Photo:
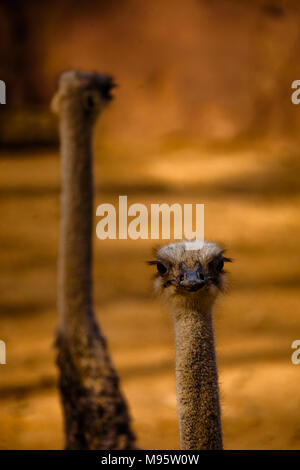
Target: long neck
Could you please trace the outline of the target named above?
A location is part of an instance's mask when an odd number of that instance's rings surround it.
[[[222,438],[217,371],[211,308],[204,311],[196,305],[192,305],[185,309],[179,309],[175,314],[176,358],[176,380],[180,433],[181,449],[187,450],[210,449],[222,449]]]
[[[60,130],[62,165],[61,172],[62,178],[61,215],[59,264],[59,282],[58,291],[60,318],[60,325],[64,331],[71,334],[85,326],[86,322],[89,322],[92,316],[92,278],[91,273],[92,265],[92,245],[91,241],[93,201],[92,151],[91,147],[92,127],[91,122],[84,120],[78,112],[74,112],[66,105],[62,110],[60,125]]]
[[[66,103],[61,115],[60,128],[62,163],[62,188],[60,245],[59,260],[59,283],[58,288],[60,324],[57,339],[58,353],[57,362],[60,372],[59,382],[65,417],[66,448],[74,450],[101,449],[135,449],[135,437],[131,429],[131,424],[126,402],[120,390],[118,376],[111,362],[104,338],[94,317],[92,293],[92,236],[93,190],[91,141],[92,123],[81,117],[80,110],[70,110]]]

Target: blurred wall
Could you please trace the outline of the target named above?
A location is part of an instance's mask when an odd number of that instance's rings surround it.
[[[54,1],[46,7],[30,0],[26,2],[4,0],[0,6],[0,40],[3,45],[0,57],[0,77],[8,82],[8,108],[21,109],[39,106],[46,107],[53,92],[58,74],[66,68],[94,69],[112,73],[119,84],[117,105],[113,106],[105,124],[107,133],[126,140],[146,140],[186,134],[200,138],[229,140],[242,137],[296,135],[300,118],[297,106],[291,105],[291,82],[300,77],[300,6],[297,0],[276,1],[262,0],[243,2],[236,0],[170,0],[147,2],[139,0],[88,1],[78,4],[71,0]]]

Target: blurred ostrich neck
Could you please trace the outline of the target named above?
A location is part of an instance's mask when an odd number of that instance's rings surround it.
[[[92,120],[84,116],[82,111],[66,101],[61,109],[60,130],[62,165],[62,182],[61,223],[59,263],[59,279],[58,283],[60,324],[57,338],[58,354],[57,362],[60,372],[59,384],[64,408],[66,436],[66,448],[71,450],[120,449],[135,449],[135,437],[131,429],[130,419],[126,403],[120,390],[117,374],[111,362],[104,338],[99,328],[93,313],[92,284],[92,218],[93,211],[92,138]]]
[[[92,123],[83,117],[81,111],[74,109],[68,102],[63,104],[60,122],[60,136],[62,161],[61,166],[62,182],[61,219],[59,277],[60,289],[59,303],[61,316],[60,321],[65,333],[74,333],[79,328],[83,328],[93,315],[92,308],[92,244],[91,240],[93,205],[92,139]]]
[[[212,318],[212,305],[204,305],[188,302],[176,307],[174,314],[176,345],[176,383],[177,391],[181,449],[185,450],[212,449],[222,449],[222,438],[220,412],[217,368],[214,343],[214,338]]]

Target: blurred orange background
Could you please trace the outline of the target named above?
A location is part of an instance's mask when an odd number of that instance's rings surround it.
[[[300,108],[291,102],[291,83],[300,77],[300,4],[296,1],[257,0],[250,2],[231,0],[200,0],[145,2],[140,0],[88,1],[78,4],[69,0],[53,1],[47,7],[32,1],[4,1],[0,4],[0,78],[7,83],[7,105],[0,107],[0,203],[1,207],[0,256],[2,271],[0,282],[0,337],[7,345],[7,365],[0,365],[0,449],[63,449],[63,424],[58,392],[53,343],[56,323],[56,265],[59,218],[59,158],[56,122],[48,109],[59,72],[71,68],[111,73],[119,84],[114,101],[101,118],[95,134],[96,205],[106,202],[117,203],[118,195],[128,195],[128,203],[205,203],[205,237],[223,243],[235,261],[230,268],[229,294],[220,299],[215,315],[216,339],[219,363],[225,449],[300,449],[300,402],[298,390],[300,368],[291,363],[291,343],[300,337],[299,201],[299,146]],[[145,265],[155,244],[151,241],[114,240],[100,241],[94,235],[94,266],[97,315],[106,335],[130,405],[140,446],[149,449],[178,449],[178,433],[174,370],[173,326],[169,313],[153,294],[150,268]]]

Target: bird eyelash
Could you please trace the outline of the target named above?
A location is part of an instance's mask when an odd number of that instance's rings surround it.
[[[170,286],[171,285],[176,285],[176,280],[172,279],[170,280],[168,280],[163,283],[163,287],[165,288]]]

